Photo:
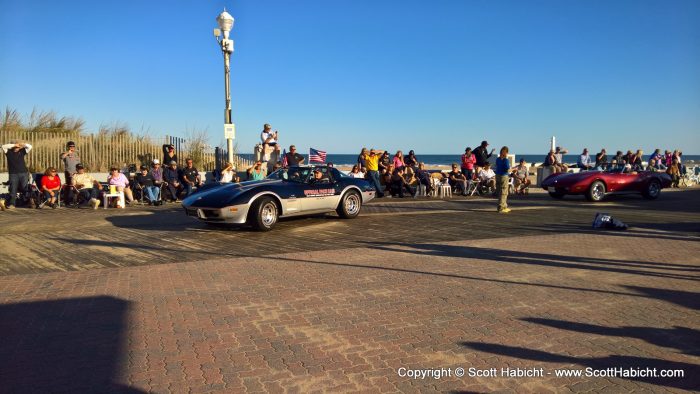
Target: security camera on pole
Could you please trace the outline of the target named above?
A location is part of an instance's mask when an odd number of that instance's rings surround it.
[[[229,34],[234,24],[234,18],[225,10],[216,18],[219,28],[214,28],[214,34],[218,43],[220,44],[224,59],[225,83],[225,100],[226,104],[224,132],[227,142],[228,158],[228,162],[233,163],[233,140],[235,137],[235,126],[232,122],[231,111],[230,78],[230,56],[234,50],[234,41],[229,38]],[[223,31],[223,39],[220,38]]]

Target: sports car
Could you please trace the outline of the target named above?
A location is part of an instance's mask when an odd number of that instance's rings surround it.
[[[671,186],[671,178],[668,174],[660,172],[643,171],[635,172],[626,170],[622,168],[614,168],[603,171],[583,171],[576,173],[562,173],[552,174],[543,181],[541,185],[554,198],[560,199],[567,195],[585,195],[589,201],[597,202],[602,201],[607,194],[641,193],[642,196],[648,199],[654,199],[658,198],[662,189]]]
[[[351,178],[333,167],[319,166],[298,166],[280,169],[269,175],[266,179],[259,181],[248,181],[240,183],[219,183],[207,185],[183,200],[182,204],[187,215],[196,217],[207,223],[249,224],[257,230],[266,231],[272,229],[279,218],[301,215],[335,212],[342,218],[353,218],[359,215],[362,205],[375,197],[375,189],[366,180]]]

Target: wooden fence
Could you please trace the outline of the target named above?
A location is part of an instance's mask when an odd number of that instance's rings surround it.
[[[142,137],[127,133],[108,133],[88,134],[53,132],[11,132],[0,129],[0,144],[7,144],[18,139],[32,145],[32,149],[26,157],[27,164],[31,172],[42,172],[49,167],[55,167],[62,172],[63,164],[60,158],[61,154],[66,151],[66,142],[71,141],[75,142],[77,152],[83,164],[92,172],[107,172],[112,165],[121,168],[133,164],[138,165],[149,165],[153,159],[163,160],[162,144],[174,144],[179,160],[184,163],[184,159],[191,156],[195,159],[195,166],[202,171],[213,171],[221,161],[221,150],[207,147],[196,152],[188,152],[188,145],[186,140],[176,137]],[[234,155],[234,165],[239,169],[244,169],[251,166],[252,162]],[[7,160],[0,159],[0,172],[7,172]]]

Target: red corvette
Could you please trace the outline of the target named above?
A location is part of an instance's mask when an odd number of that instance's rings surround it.
[[[554,198],[560,199],[567,195],[585,195],[589,201],[597,202],[603,200],[606,194],[639,193],[647,199],[656,199],[660,195],[661,189],[671,186],[671,178],[667,173],[646,171],[632,172],[626,172],[620,168],[603,171],[584,171],[577,173],[562,173],[552,174],[543,181],[541,185]]]

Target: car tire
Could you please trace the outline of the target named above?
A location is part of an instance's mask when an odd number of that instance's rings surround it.
[[[661,185],[659,181],[655,179],[652,179],[648,184],[646,189],[642,192],[642,196],[647,199],[652,200],[658,198],[661,192]]]
[[[552,198],[559,199],[563,199],[565,195],[566,194],[561,192],[555,191],[550,191],[549,194]]]
[[[255,229],[259,231],[268,231],[272,229],[277,222],[279,214],[277,205],[273,198],[264,196],[255,201],[252,205],[248,214],[248,223]]]
[[[586,194],[587,200],[593,202],[599,202],[603,200],[606,192],[606,188],[605,184],[601,181],[597,180],[592,183],[589,188]]]
[[[336,210],[337,214],[342,218],[346,219],[350,219],[354,218],[358,216],[360,212],[362,204],[362,199],[359,193],[356,191],[351,190],[344,194],[342,198],[339,205]]]

